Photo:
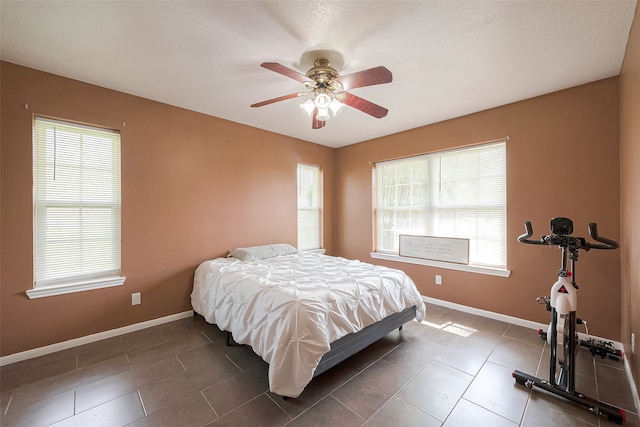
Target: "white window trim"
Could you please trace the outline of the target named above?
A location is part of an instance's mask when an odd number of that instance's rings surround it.
[[[323,169],[318,165],[303,163],[297,163],[297,198],[300,198],[300,187],[299,174],[301,168],[314,168],[317,172],[318,185],[317,192],[318,194],[317,207],[299,207],[299,199],[297,202],[298,207],[297,210],[297,216],[302,211],[317,213],[318,217],[318,227],[317,231],[318,243],[318,247],[312,247],[304,249],[300,249],[300,251],[316,251],[323,250],[323,202],[324,198],[323,183]],[[298,239],[297,246],[300,247],[300,242],[299,238],[300,232],[300,224],[297,219],[297,231]]]
[[[500,266],[491,266],[479,264],[459,264],[447,262],[400,256],[399,254],[391,251],[383,251],[379,252],[371,252],[370,256],[375,259],[381,259],[420,265],[430,266],[454,270],[472,272],[497,276],[502,277],[509,277],[511,272],[506,267],[506,259],[504,267]],[[376,217],[378,209],[376,199],[376,170],[375,166],[373,170],[374,188],[374,224],[378,225]],[[505,144],[506,151],[506,143],[511,139],[507,135],[504,139],[500,139],[484,142],[480,144],[474,144],[474,146],[492,145],[501,143]],[[444,150],[439,153],[456,152],[462,150],[464,148],[456,148],[449,150]],[[403,159],[409,159],[426,155],[430,155],[432,153],[408,156]],[[377,247],[377,231],[374,231],[374,237]],[[505,175],[506,173],[506,162],[505,164]],[[506,199],[505,201],[505,211],[506,209]],[[505,197],[506,195],[506,187],[505,189]]]
[[[427,266],[447,269],[475,273],[503,277],[509,277],[511,273],[510,270],[492,267],[488,267],[476,265],[470,265],[450,263],[446,262],[423,259],[407,257],[391,254],[376,252],[371,252],[370,254],[371,258],[392,261]]]
[[[317,249],[311,249],[301,250],[298,252],[305,253],[314,253],[325,254],[326,250],[325,248],[319,248]]]
[[[120,286],[124,284],[126,277],[113,276],[115,277],[109,277],[97,279],[66,283],[54,286],[38,287],[26,291],[27,296],[31,299],[53,296],[84,291],[111,287]]]
[[[87,274],[81,275],[63,277],[58,279],[52,279],[38,280],[36,283],[35,258],[36,232],[34,228],[34,288],[24,291],[29,299],[40,298],[97,289],[119,286],[124,284],[126,277],[120,277],[120,260],[118,264],[118,268],[110,271],[95,272]],[[110,133],[118,134],[118,151],[120,146],[119,137],[119,132],[101,128],[76,123],[67,121],[61,121],[39,116],[34,118],[34,124],[41,119],[43,123],[59,123],[64,126],[68,126],[76,128],[81,128],[85,127],[92,131],[97,130]],[[121,205],[120,199],[119,190],[120,173],[118,174],[118,199],[117,206],[119,210]],[[36,163],[34,158],[34,186],[36,185]],[[34,133],[34,153],[37,138]],[[35,227],[36,212],[34,210],[34,227]],[[120,169],[120,159],[118,159],[117,168]],[[121,224],[118,224],[118,235],[121,229]],[[120,250],[118,247],[118,254],[120,257]],[[40,145],[38,149],[43,149]],[[34,187],[34,195],[36,191]]]

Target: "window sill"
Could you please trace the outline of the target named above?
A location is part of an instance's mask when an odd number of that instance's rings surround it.
[[[26,291],[27,296],[31,299],[46,297],[97,289],[119,286],[123,285],[126,279],[125,277],[109,277],[107,278],[103,278],[79,282],[75,282],[52,286],[42,286]]]
[[[317,248],[319,249],[314,249],[302,250],[299,252],[313,253],[317,253],[324,254],[326,250],[325,248]]]
[[[509,277],[511,272],[510,270],[489,267],[451,263],[408,257],[402,257],[398,255],[373,252],[369,255],[375,259],[379,259],[407,263],[428,266],[461,271],[490,275],[501,277]]]

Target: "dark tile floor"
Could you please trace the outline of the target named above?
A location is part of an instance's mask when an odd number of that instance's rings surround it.
[[[225,334],[199,317],[189,318],[1,367],[1,426],[202,426],[206,425],[253,426],[597,426],[615,425],[580,407],[536,389],[532,391],[516,384],[510,373],[515,369],[543,377],[548,370],[548,348],[533,330],[429,304],[427,319],[421,323],[411,322],[339,365],[314,379],[299,398],[284,400],[268,391],[267,365],[246,346],[225,347]],[[578,356],[577,389],[587,395],[626,409],[628,426],[640,426],[622,362],[592,357],[586,349],[580,349]]]

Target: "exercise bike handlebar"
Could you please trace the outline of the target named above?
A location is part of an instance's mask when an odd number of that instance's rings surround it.
[[[530,221],[526,221],[524,225],[525,225],[525,229],[526,233],[519,236],[518,239],[519,242],[529,244],[546,245],[547,243],[543,237],[539,240],[532,240],[528,239],[533,235],[533,229]]]
[[[598,244],[589,243],[589,247],[596,249],[617,249],[619,246],[618,242],[598,235],[597,228],[597,224],[592,222],[588,225],[589,234],[593,240],[602,243]]]
[[[603,237],[598,234],[596,223],[589,223],[588,230],[591,238],[600,243],[598,244],[588,242],[583,238],[578,238],[566,235],[554,234],[543,236],[538,240],[532,240],[529,238],[533,236],[533,229],[530,221],[525,221],[525,234],[523,234],[518,237],[518,241],[522,243],[540,245],[561,245],[569,238],[577,242],[578,247],[585,250],[594,249],[616,249],[620,246],[616,241]]]

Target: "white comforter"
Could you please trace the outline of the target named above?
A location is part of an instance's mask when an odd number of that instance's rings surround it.
[[[323,355],[330,350],[330,343],[352,332],[356,332],[373,323],[413,305],[417,306],[417,320],[423,320],[425,313],[425,307],[413,281],[402,271],[346,259],[311,253],[298,253],[254,261],[243,261],[233,258],[220,258],[203,262],[196,270],[191,300],[194,310],[222,330],[231,331],[235,342],[250,345],[269,365],[270,390],[282,396],[297,397],[312,378],[315,369]]]

